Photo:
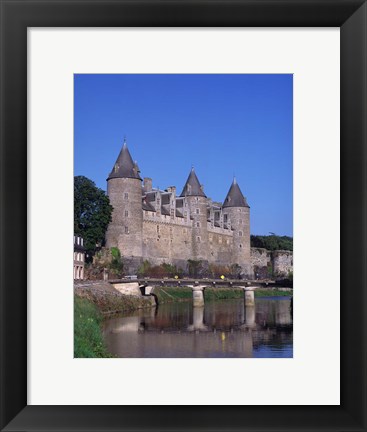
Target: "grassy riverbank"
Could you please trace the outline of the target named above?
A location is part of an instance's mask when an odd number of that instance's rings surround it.
[[[192,300],[192,289],[188,287],[158,287],[154,292],[157,297],[160,304],[174,302],[188,301]],[[230,299],[236,299],[243,298],[244,294],[243,289],[239,288],[206,288],[204,291],[204,297],[206,301]],[[255,297],[284,296],[291,296],[293,291],[281,291],[277,289],[255,289]]]
[[[101,329],[102,315],[94,304],[88,300],[74,296],[74,358],[107,358],[112,356],[106,348],[103,338]]]
[[[283,297],[287,296],[285,297],[293,296],[293,290],[289,291],[285,291],[277,289],[256,289],[255,292],[255,297],[270,297],[268,296],[274,297],[276,296]]]
[[[104,314],[111,314],[123,312],[127,312],[139,309],[151,307],[152,303],[150,298],[146,297],[138,297],[122,294],[111,285],[105,282],[95,283],[96,284],[74,286],[74,292],[77,297],[84,298],[97,306],[98,310]]]

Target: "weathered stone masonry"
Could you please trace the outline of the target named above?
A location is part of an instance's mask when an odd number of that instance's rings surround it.
[[[280,250],[274,251],[269,251],[263,248],[257,248],[253,247],[251,250],[251,264],[254,271],[254,276],[258,275],[263,278],[269,276],[274,276],[285,277],[289,275],[289,272],[293,271],[293,251],[284,251]],[[271,271],[271,275],[267,272]]]
[[[109,226],[106,235],[106,247],[118,247],[130,272],[134,272],[142,261],[146,259],[155,264],[166,262],[185,268],[188,259],[201,260],[210,263],[225,265],[237,264],[241,266],[244,275],[252,276],[250,245],[250,208],[237,183],[235,178],[223,203],[214,202],[206,196],[194,170],[191,171],[180,196],[176,195],[176,187],[171,186],[164,190],[153,188],[151,178],[144,178],[143,184],[138,166],[133,160],[125,142],[107,181],[107,192],[113,207],[112,221]]]

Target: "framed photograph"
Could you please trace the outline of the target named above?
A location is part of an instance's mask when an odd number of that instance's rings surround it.
[[[366,2],[277,2],[109,2],[95,1],[4,1],[2,5],[1,95],[1,187],[1,430],[280,430],[366,430],[365,330],[366,118]],[[92,192],[100,211],[88,231],[85,197]],[[126,307],[126,298],[131,303],[121,316],[109,315]],[[90,308],[90,300],[98,306],[97,316]]]

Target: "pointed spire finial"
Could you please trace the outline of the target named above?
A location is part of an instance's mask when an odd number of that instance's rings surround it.
[[[201,196],[206,197],[206,196],[201,187],[201,185],[194,170],[193,164],[189,175],[184,187],[180,196],[182,197],[187,196]]]
[[[135,178],[141,180],[139,173],[140,172],[137,163],[133,161],[130,153],[127,147],[126,140],[126,136],[124,136],[124,142],[115,164],[108,178],[108,180],[112,178]]]
[[[234,177],[232,184],[226,197],[223,204],[223,208],[230,207],[249,207],[246,199],[243,195],[238,184],[237,183],[236,177]]]

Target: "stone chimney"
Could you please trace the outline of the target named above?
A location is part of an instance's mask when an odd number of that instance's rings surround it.
[[[150,178],[144,177],[144,188],[145,192],[149,192],[152,191],[152,179]]]
[[[171,186],[167,188],[167,192],[172,193],[175,195],[176,195],[176,186]]]

